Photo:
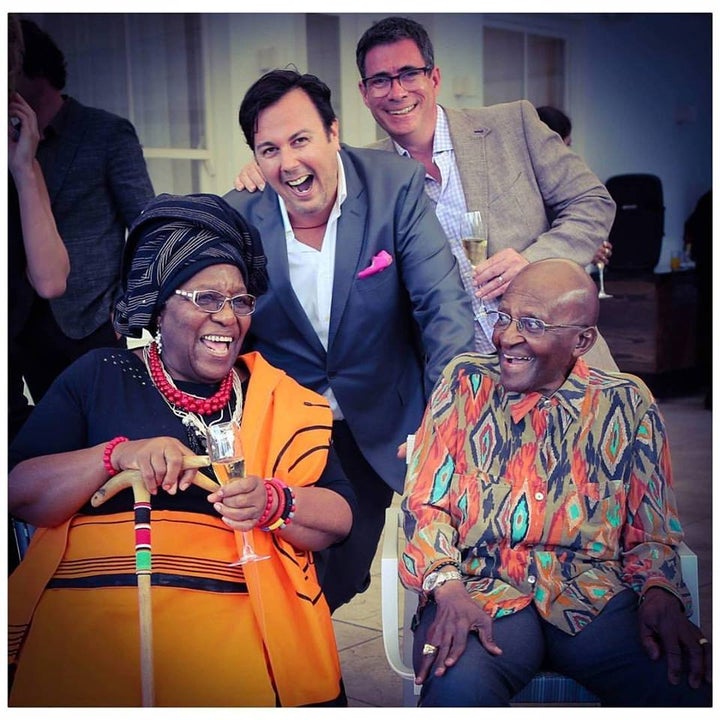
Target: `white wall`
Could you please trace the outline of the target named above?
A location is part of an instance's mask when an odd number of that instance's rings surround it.
[[[582,138],[582,155],[603,181],[615,174],[643,172],[657,175],[662,180],[666,210],[663,252],[657,269],[668,269],[670,251],[682,248],[683,224],[698,200],[712,185],[712,65],[711,18],[709,14],[630,14],[621,16],[595,16],[584,21],[584,41],[581,48],[583,73],[574,78],[571,110],[575,126],[574,137]]]
[[[210,47],[211,122],[215,147],[214,175],[205,191],[223,194],[229,190],[238,171],[252,156],[238,123],[238,110],[245,92],[262,73],[271,68],[262,66],[268,63],[273,67],[282,67],[293,62],[302,73],[307,70],[307,53],[304,28],[304,16],[300,14],[233,14],[218,13],[206,15],[208,43]]]

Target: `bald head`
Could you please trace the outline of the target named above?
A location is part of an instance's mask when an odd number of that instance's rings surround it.
[[[581,266],[566,259],[549,259],[527,265],[512,280],[498,304],[499,320],[493,331],[493,342],[498,351],[501,384],[510,392],[538,392],[548,397],[563,384],[574,367],[578,358],[589,351],[597,337],[598,298],[594,283]],[[538,331],[532,320],[538,320],[545,325]]]
[[[538,261],[527,265],[511,282],[505,294],[514,293],[535,298],[543,302],[552,316],[562,315],[565,321],[583,325],[592,326],[597,324],[599,309],[598,293],[594,283],[583,267],[568,259],[555,258]]]

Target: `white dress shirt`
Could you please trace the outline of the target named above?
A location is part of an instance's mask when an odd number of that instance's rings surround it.
[[[285,230],[290,280],[294,291],[324,348],[328,350],[328,340],[333,288],[338,220],[341,214],[341,206],[347,195],[346,180],[341,158],[338,153],[338,185],[335,203],[331,211],[325,231],[321,248],[317,250],[299,241],[294,234],[283,199],[278,195],[278,199]],[[343,414],[329,386],[323,393],[330,404],[335,421],[343,419]]]

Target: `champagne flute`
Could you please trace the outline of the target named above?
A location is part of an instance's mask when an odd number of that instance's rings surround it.
[[[212,425],[207,429],[207,445],[208,455],[219,484],[225,486],[233,480],[245,477],[245,460],[239,436],[239,428],[236,423],[231,421]],[[230,563],[231,567],[269,558],[269,555],[260,555],[255,552],[251,539],[251,532],[242,532],[242,554],[237,561]]]
[[[597,262],[596,267],[598,268],[599,278],[599,289],[598,298],[603,299],[612,298],[613,296],[605,292],[604,281],[604,272],[605,262]]]
[[[464,214],[462,230],[462,242],[464,250],[473,269],[479,264],[487,259],[488,245],[486,229],[479,211],[471,211]]]

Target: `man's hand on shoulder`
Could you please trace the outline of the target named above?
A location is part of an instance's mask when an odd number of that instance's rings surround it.
[[[254,192],[257,190],[264,190],[266,182],[263,174],[256,162],[253,160],[243,167],[235,179],[234,186],[237,191],[246,190],[249,192]]]
[[[683,664],[683,657],[687,657],[688,681],[691,687],[698,688],[703,681],[710,683],[712,675],[711,650],[710,644],[699,629],[686,616],[681,602],[675,595],[661,588],[653,587],[646,592],[638,610],[638,614],[641,642],[651,659],[656,660],[664,653],[668,663],[668,679],[673,684],[678,684],[681,680]]]

